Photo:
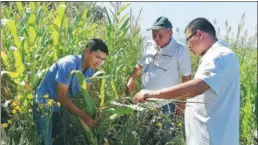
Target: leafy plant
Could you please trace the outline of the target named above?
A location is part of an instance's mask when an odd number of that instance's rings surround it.
[[[92,92],[87,92],[85,81],[81,76],[79,72],[74,72],[78,77],[81,83],[83,89],[82,96],[78,98],[73,98],[73,102],[90,114],[94,118],[101,114],[102,118],[97,129],[90,129],[86,126],[81,124],[80,120],[70,113],[66,112],[66,119],[69,123],[66,141],[71,144],[147,144],[165,144],[163,140],[165,136],[166,132],[160,128],[161,122],[167,116],[161,116],[158,110],[146,108],[143,112],[130,108],[132,104],[131,98],[123,94],[129,73],[132,71],[139,57],[143,40],[140,34],[140,26],[139,21],[141,10],[136,18],[132,15],[132,8],[129,13],[124,13],[131,5],[120,2],[112,2],[113,9],[101,8],[95,3],[91,2],[2,2],[1,9],[1,60],[2,64],[1,77],[1,100],[3,108],[1,108],[1,132],[6,132],[2,139],[7,144],[39,144],[39,138],[36,134],[35,126],[32,115],[33,92],[50,66],[58,59],[66,55],[76,55],[81,53],[85,46],[87,40],[96,37],[103,39],[108,45],[110,54],[105,61],[104,65],[99,68],[93,78]],[[232,30],[227,21],[225,22],[226,30],[225,40],[229,43],[229,45],[239,56],[241,72],[241,99],[240,144],[253,144],[257,143],[254,136],[257,126],[257,54],[257,49],[239,49],[242,48],[252,48],[257,45],[257,31],[252,34],[247,34],[244,27],[244,13],[240,21],[236,37],[232,37]],[[175,136],[169,144],[185,144],[183,118],[176,118],[173,121],[175,128],[171,133]],[[200,59],[192,56],[193,72],[197,69]],[[117,106],[111,103],[114,101],[130,106]]]

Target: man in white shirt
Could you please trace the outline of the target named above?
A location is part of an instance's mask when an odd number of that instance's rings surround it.
[[[176,85],[181,83],[181,75],[182,77],[182,81],[185,82],[191,79],[191,68],[190,55],[188,49],[183,45],[177,41],[172,37],[173,32],[171,22],[165,17],[162,16],[157,19],[149,30],[152,30],[152,34],[153,40],[148,40],[142,50],[142,55],[130,77],[127,84],[127,93],[130,93],[135,90],[135,81],[141,74],[141,81],[142,89],[152,90],[156,90]],[[146,104],[151,106],[155,105],[155,107],[160,108],[164,114],[168,114],[171,118],[175,108],[174,104],[167,100],[157,100],[155,104],[152,103]],[[183,112],[182,109],[184,109],[183,103],[177,111],[178,116]],[[169,123],[165,123],[164,127],[168,129],[170,128]]]
[[[141,102],[145,102],[147,98],[174,99],[172,98],[187,99],[187,102],[185,112],[185,118],[186,140],[187,145],[239,145],[239,121],[240,89],[239,61],[235,53],[226,46],[222,41],[218,41],[215,30],[211,23],[204,18],[196,18],[188,24],[185,30],[186,36],[188,36],[186,40],[191,51],[198,56],[202,56],[198,69],[195,75],[194,79],[176,86],[171,87],[154,91],[144,90],[141,91],[135,95],[135,101]]]

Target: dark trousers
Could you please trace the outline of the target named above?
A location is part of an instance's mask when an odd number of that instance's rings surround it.
[[[174,113],[175,105],[173,103],[169,103],[169,104],[162,106],[162,110],[163,114],[170,114]]]
[[[171,141],[173,140],[171,139],[173,139],[175,135],[173,133],[173,124],[172,119],[174,115],[175,111],[174,108],[175,110],[175,105],[173,103],[169,103],[169,104],[162,106],[161,110],[163,114],[167,115],[168,119],[169,120],[164,120],[163,118],[162,123],[162,128],[165,132],[163,141],[167,143]]]
[[[49,108],[42,108],[40,109],[38,105],[35,103],[34,102],[33,109],[33,117],[36,124],[36,127],[38,135],[40,135],[41,139],[41,145],[65,145],[66,143],[65,138],[66,140],[65,134],[66,136],[66,127],[67,125],[66,120],[64,116],[65,112],[63,108],[58,112],[51,112],[51,109]]]

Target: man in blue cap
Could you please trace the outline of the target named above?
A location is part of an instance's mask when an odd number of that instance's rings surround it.
[[[181,83],[181,81],[184,82],[191,80],[191,65],[189,51],[184,45],[177,41],[172,37],[173,32],[172,29],[172,25],[168,18],[162,16],[157,19],[149,30],[152,30],[152,40],[147,41],[142,50],[142,54],[140,59],[136,65],[132,73],[129,78],[127,85],[126,93],[130,93],[135,91],[135,81],[141,74],[141,89],[150,90],[154,91],[160,89],[170,87]],[[167,100],[156,100],[155,107],[160,108],[164,114],[169,114],[172,118],[172,113],[174,113],[175,105],[171,102]],[[177,113],[180,114],[182,113],[184,106],[181,105],[181,107],[177,109]],[[172,127],[169,124],[167,127],[168,128]],[[152,103],[148,103],[149,105],[153,105]]]

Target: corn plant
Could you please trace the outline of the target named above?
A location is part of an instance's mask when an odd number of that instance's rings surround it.
[[[147,109],[146,112],[138,111],[126,106],[115,106],[110,102],[115,101],[125,104],[132,105],[130,97],[123,94],[128,77],[139,57],[143,39],[140,33],[140,27],[138,21],[141,11],[136,19],[132,16],[132,12],[123,14],[126,9],[130,8],[130,4],[124,4],[120,2],[112,3],[114,10],[110,9],[97,7],[96,3],[84,2],[3,2],[1,6],[1,61],[2,65],[1,76],[1,100],[3,104],[1,116],[2,129],[4,129],[5,135],[4,140],[6,144],[39,144],[39,137],[35,136],[35,124],[33,124],[32,112],[31,108],[33,96],[33,92],[48,69],[56,60],[66,55],[75,54],[80,54],[83,50],[87,41],[88,40],[95,37],[103,39],[108,45],[110,54],[105,61],[104,65],[98,69],[93,79],[92,93],[88,93],[85,84],[85,79],[80,76],[79,72],[75,72],[78,76],[83,89],[82,94],[79,98],[74,98],[73,101],[77,106],[83,109],[96,119],[102,111],[102,118],[97,129],[90,129],[86,126],[81,124],[80,120],[73,115],[67,112],[67,119],[70,120],[67,141],[72,144],[138,144],[161,144],[164,137],[164,130],[160,129],[161,123],[159,122],[162,117],[159,112]],[[225,39],[229,44],[229,46],[238,54],[241,66],[241,109],[240,132],[240,144],[255,144],[254,137],[255,128],[257,128],[257,72],[256,68],[257,50],[249,49],[238,49],[241,48],[252,48],[257,45],[257,31],[252,34],[246,34],[244,26],[244,14],[240,21],[236,37],[232,37],[232,31],[228,21],[225,22],[227,32]],[[175,132],[176,136],[169,144],[185,144],[183,123],[183,119],[179,118],[175,123],[178,128]],[[198,66],[198,58],[192,56],[193,74]],[[153,118],[154,122],[150,122]]]
[[[32,102],[33,91],[38,85],[41,79],[44,75],[50,65],[55,62],[59,58],[68,54],[77,54],[82,51],[82,47],[86,41],[94,36],[99,37],[95,35],[97,24],[89,21],[87,21],[87,15],[88,9],[82,9],[77,11],[75,17],[71,18],[66,15],[67,8],[64,2],[57,3],[49,2],[41,3],[43,2],[10,2],[2,7],[1,12],[2,17],[1,22],[2,33],[3,39],[0,40],[2,45],[1,54],[1,60],[3,63],[3,68],[1,72],[1,77],[8,75],[6,79],[10,85],[5,86],[1,86],[1,90],[7,90],[6,98],[1,97],[2,103],[9,99],[18,100],[20,104],[27,104],[24,114],[28,115],[30,121],[33,122],[32,115],[30,110]],[[12,118],[12,114],[8,114],[8,118]]]
[[[238,53],[240,60],[240,64],[241,84],[241,109],[240,116],[241,114],[240,127],[240,138],[243,144],[252,144],[253,142],[254,136],[254,132],[255,132],[254,128],[257,128],[257,109],[255,105],[257,105],[257,78],[257,74],[256,61],[255,63],[256,56],[253,54],[257,53],[257,50],[240,50],[242,51],[238,51]]]

